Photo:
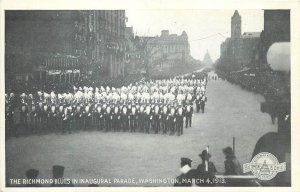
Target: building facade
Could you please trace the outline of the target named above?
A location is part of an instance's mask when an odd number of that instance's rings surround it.
[[[74,11],[6,11],[5,18],[6,23],[5,40],[5,58],[6,74],[12,78],[18,74],[26,74],[27,78],[29,76],[37,78],[38,80],[69,81],[75,80],[81,76],[95,76],[100,77],[104,76],[115,77],[124,75],[125,51],[125,22],[126,24],[125,10],[78,10]]]
[[[260,37],[261,33],[259,32],[245,32],[242,34],[242,30],[241,25],[242,20],[237,10],[236,10],[233,15],[231,19],[231,37],[226,39],[220,46],[220,50],[221,54],[219,62],[222,66],[224,70],[229,72],[232,71],[236,71],[242,69],[246,67],[252,67],[255,57],[255,52],[258,45],[260,41]]]
[[[189,45],[187,33],[184,30],[181,35],[173,34],[169,34],[169,30],[161,30],[161,35],[152,39],[148,42],[148,49],[152,50],[152,56],[153,54],[152,61],[153,65],[157,65],[161,64],[161,61],[166,62],[173,64],[179,64],[183,65],[187,62],[190,57],[190,45]]]
[[[137,35],[135,38],[134,34],[133,27],[126,27],[125,33],[126,45],[125,67],[125,69],[126,74],[132,75],[133,74],[137,74],[142,72],[145,71],[144,60],[144,51],[141,47],[141,40]]]

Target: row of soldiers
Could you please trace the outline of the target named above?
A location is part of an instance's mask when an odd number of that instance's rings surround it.
[[[201,107],[204,113],[204,107],[207,100],[205,93],[206,85],[205,79],[201,80],[184,80],[161,80],[154,82],[141,82],[135,86],[122,87],[118,89],[107,87],[94,88],[88,87],[78,88],[74,87],[74,93],[55,94],[53,91],[49,94],[40,91],[35,95],[31,94],[27,95],[24,93],[20,95],[19,108],[20,125],[31,132],[42,132],[58,130],[71,133],[73,131],[82,129],[87,130],[95,128],[99,130],[110,131],[129,131],[133,132],[138,131],[149,133],[152,131],[155,133],[172,134],[182,135],[185,120],[185,127],[191,127],[192,123],[193,107],[193,103],[196,103],[198,113]],[[6,119],[7,127],[13,127],[14,121],[14,95],[10,94],[6,99]],[[12,132],[17,131],[12,128]]]

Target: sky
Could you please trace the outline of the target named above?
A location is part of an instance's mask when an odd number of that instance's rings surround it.
[[[165,29],[169,30],[170,34],[181,34],[184,29],[186,31],[189,39],[191,54],[194,58],[202,60],[207,50],[208,50],[213,61],[214,61],[220,57],[220,44],[228,37],[230,37],[231,27],[231,17],[235,10],[168,10],[138,10],[134,9],[125,11],[128,18],[127,26],[131,27],[132,25],[135,35],[152,36],[161,35],[161,30]],[[242,32],[261,32],[263,29],[264,21],[263,14],[263,10],[238,10],[242,18]]]

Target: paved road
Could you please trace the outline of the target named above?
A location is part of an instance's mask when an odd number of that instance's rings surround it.
[[[7,178],[24,178],[25,171],[30,168],[37,168],[40,172],[39,178],[51,178],[51,166],[55,164],[65,165],[65,178],[175,178],[179,174],[179,169],[180,157],[188,157],[194,160],[192,165],[195,169],[200,162],[198,155],[209,144],[212,159],[220,173],[224,171],[222,148],[232,145],[232,137],[236,137],[236,154],[241,163],[249,162],[251,157],[254,146],[259,137],[268,132],[276,130],[276,126],[271,124],[270,117],[266,114],[260,112],[260,103],[264,100],[262,96],[245,91],[234,85],[232,85],[225,81],[209,81],[207,90],[208,100],[205,114],[195,114],[193,120],[193,127],[184,130],[184,135],[179,137],[177,136],[159,135],[138,133],[133,134],[127,133],[80,132],[69,135],[59,135],[53,134],[41,136],[30,136],[10,139],[6,142],[7,174]],[[140,183],[139,186],[167,186],[171,184],[162,184]],[[113,186],[125,186],[120,183]],[[110,186],[113,184],[107,184],[103,186]]]

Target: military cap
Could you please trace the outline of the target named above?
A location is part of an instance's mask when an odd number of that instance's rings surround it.
[[[191,165],[192,159],[184,157],[182,157],[181,160],[181,166],[187,165]]]

